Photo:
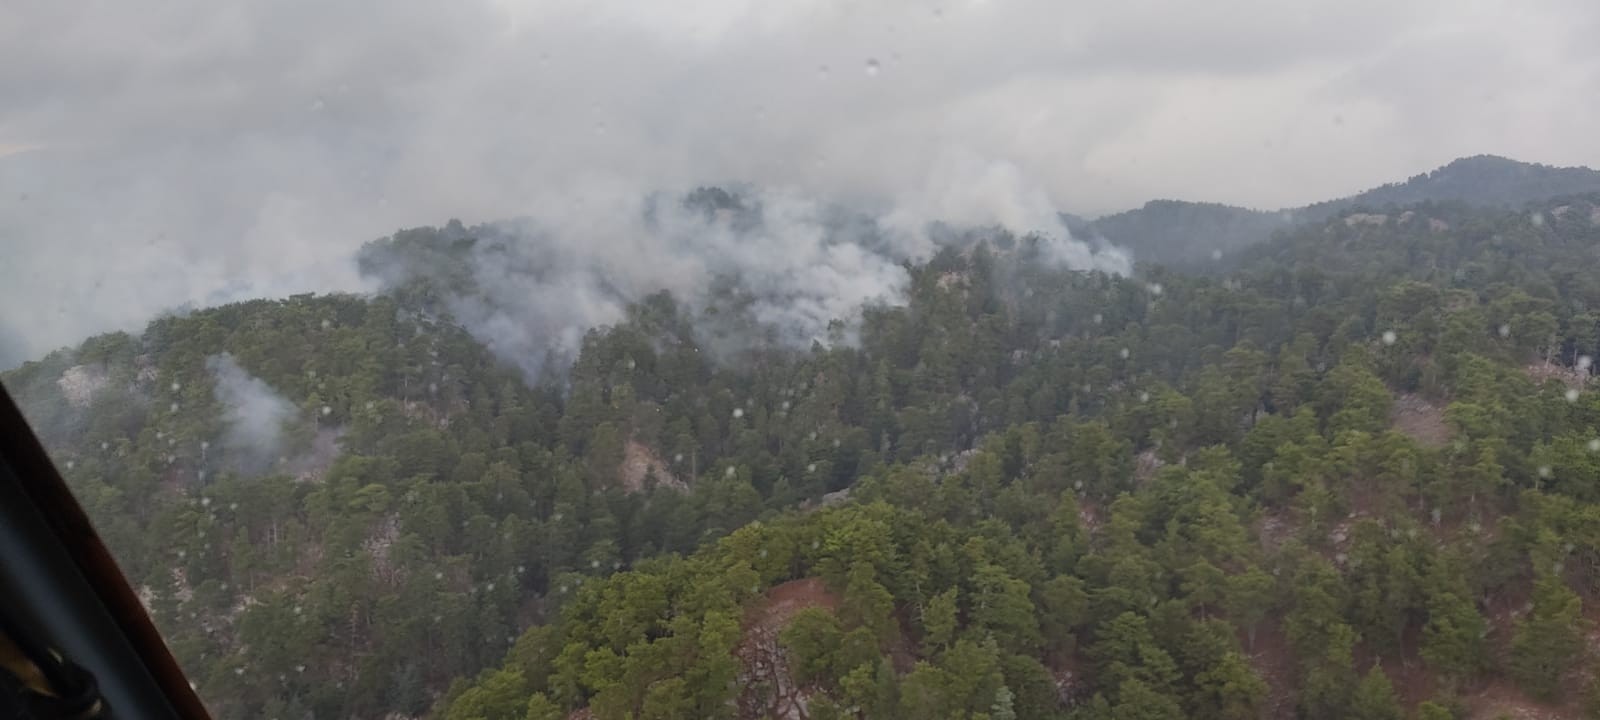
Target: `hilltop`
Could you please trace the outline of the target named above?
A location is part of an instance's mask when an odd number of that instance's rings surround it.
[[[1342,212],[1357,209],[1376,211],[1425,203],[1462,204],[1488,208],[1517,209],[1530,202],[1600,192],[1600,172],[1584,167],[1557,167],[1523,162],[1492,155],[1481,155],[1457,159],[1437,169],[1347,197],[1269,212],[1221,204],[1155,199],[1141,207],[1091,220],[1068,216],[1068,225],[1079,236],[1104,238],[1115,245],[1128,248],[1140,262],[1197,268],[1215,268],[1219,259],[1269,239],[1273,234],[1299,225],[1319,223]]]

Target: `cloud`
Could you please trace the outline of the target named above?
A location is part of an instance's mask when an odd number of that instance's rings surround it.
[[[609,2],[478,0],[450,3],[395,0],[378,11],[355,0],[125,3],[19,0],[0,23],[0,322],[25,339],[30,357],[98,330],[137,327],[162,308],[311,290],[368,289],[350,259],[361,243],[406,226],[527,216],[564,226],[603,225],[609,213],[655,191],[742,182],[822,203],[850,199],[909,224],[956,214],[971,222],[1024,223],[1056,209],[1093,214],[1169,196],[1276,208],[1326,198],[1418,173],[1458,156],[1489,151],[1541,162],[1600,164],[1600,149],[1588,139],[1599,118],[1592,88],[1600,78],[1600,6],[1575,0],[1510,4],[1486,0],[1389,3],[1367,0],[1074,3],[1027,0]],[[854,274],[812,277],[852,293]],[[1082,246],[1063,245],[1062,260],[1092,263]]]

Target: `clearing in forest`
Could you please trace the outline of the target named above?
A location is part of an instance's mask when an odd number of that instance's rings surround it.
[[[829,590],[821,579],[812,577],[786,582],[771,588],[747,610],[744,621],[744,636],[735,651],[743,666],[739,683],[745,688],[738,699],[740,718],[773,718],[781,720],[804,720],[808,717],[807,704],[811,691],[797,686],[778,636],[802,609],[820,607],[833,611],[839,606],[839,597]]]
[[[1404,393],[1396,396],[1391,412],[1391,425],[1398,431],[1410,437],[1423,447],[1434,448],[1443,447],[1450,439],[1451,432],[1444,416],[1444,407],[1415,393]]]

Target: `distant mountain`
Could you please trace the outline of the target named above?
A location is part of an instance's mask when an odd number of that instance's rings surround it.
[[[1314,204],[1303,209],[1307,220],[1322,219],[1345,209],[1360,207],[1380,208],[1389,205],[1406,205],[1429,201],[1453,201],[1493,207],[1516,208],[1530,202],[1568,195],[1600,192],[1600,172],[1584,167],[1557,167],[1523,162],[1492,155],[1479,155],[1456,160],[1431,172],[1417,175],[1402,183],[1391,183],[1364,192],[1350,198]]]
[[[1137,261],[1177,266],[1194,265],[1266,240],[1276,231],[1289,228],[1296,221],[1293,213],[1260,211],[1217,203],[1203,203],[1173,200],[1152,200],[1140,208],[1085,222],[1068,219],[1068,226],[1075,234],[1104,238],[1113,244],[1130,250]]]
[[[1130,250],[1138,261],[1192,267],[1213,261],[1218,254],[1228,254],[1271,238],[1273,233],[1303,223],[1320,221],[1354,208],[1380,209],[1390,206],[1430,202],[1455,202],[1491,207],[1514,208],[1533,201],[1569,195],[1600,192],[1600,172],[1584,167],[1558,167],[1522,162],[1489,154],[1458,159],[1429,173],[1417,175],[1403,182],[1386,184],[1349,197],[1320,202],[1304,207],[1268,212],[1221,204],[1165,200],[1154,200],[1139,208],[1089,221],[1069,215],[1063,218],[1076,235],[1101,238]]]

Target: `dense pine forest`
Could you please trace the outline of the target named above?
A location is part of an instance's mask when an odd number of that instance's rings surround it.
[[[1600,712],[1600,663],[1591,634],[1600,611],[1600,395],[1587,389],[1600,339],[1600,196],[1577,196],[1508,209],[1437,203],[1348,208],[1183,273],[1145,264],[1129,276],[1053,269],[1037,260],[1037,239],[984,231],[911,265],[905,303],[869,305],[839,341],[802,348],[757,337],[733,350],[706,330],[706,310],[659,293],[633,305],[624,321],[588,332],[570,365],[532,380],[453,319],[447,298],[473,291],[464,258],[488,239],[465,227],[412,229],[365,248],[366,264],[413,267],[372,296],[310,295],[229,305],[156,319],[142,334],[103,334],[3,375],[217,717],[517,719],[807,718],[1130,719],[1585,717]],[[737,284],[726,290],[716,328],[741,327]]]

